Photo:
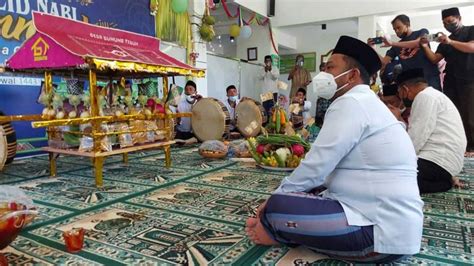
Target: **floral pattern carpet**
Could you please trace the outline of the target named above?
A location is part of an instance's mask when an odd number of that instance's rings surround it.
[[[124,165],[118,155],[106,160],[104,168],[104,187],[96,189],[90,159],[66,156],[58,158],[58,174],[56,178],[49,178],[47,156],[19,160],[7,167],[0,174],[0,183],[21,187],[34,201],[40,214],[3,253],[11,265],[131,265],[300,265],[347,265],[344,261],[335,260],[300,247],[296,248],[259,246],[252,244],[245,235],[244,224],[246,219],[260,203],[264,201],[279,184],[286,173],[260,169],[251,164],[227,160],[211,160],[200,157],[194,147],[172,149],[173,166],[168,169],[164,168],[164,154],[159,150],[130,154],[128,165]],[[423,196],[425,203],[425,219],[421,252],[397,264],[429,264],[474,265],[474,159],[466,158],[464,171],[459,176],[466,186],[462,189],[453,189],[449,192]],[[66,252],[61,232],[80,227],[85,229],[85,245],[79,253],[73,254]]]

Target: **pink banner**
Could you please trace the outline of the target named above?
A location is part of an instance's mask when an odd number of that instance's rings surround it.
[[[83,59],[87,57],[117,61],[124,61],[154,65],[176,67],[187,69],[195,69],[192,67],[183,63],[178,60],[159,51],[159,47],[160,43],[158,39],[148,36],[120,30],[102,27],[64,18],[42,13],[34,12],[33,18],[37,33],[33,38],[29,39],[15,55],[7,62],[8,66],[14,69],[44,68],[47,67],[68,67],[72,64],[78,65],[83,63]],[[32,51],[36,51],[36,54],[32,56]],[[36,43],[36,48],[32,49]]]
[[[59,45],[50,38],[40,33],[37,33],[26,41],[22,46],[12,57],[7,63],[10,68],[15,69],[54,68],[76,67],[85,63],[82,58],[72,54]]]

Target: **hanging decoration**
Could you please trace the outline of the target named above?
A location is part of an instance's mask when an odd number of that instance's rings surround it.
[[[271,40],[272,46],[274,50],[277,55],[279,54],[278,49],[275,43],[273,36],[272,28],[270,23],[268,23],[269,30],[270,40]]]
[[[237,18],[240,14],[240,8],[237,8],[235,14],[236,15],[231,15],[231,14],[227,5],[226,1],[225,0],[221,0],[222,4],[224,10],[226,14],[229,18]]]
[[[239,25],[235,24],[234,24],[230,26],[229,30],[230,36],[235,38],[239,36],[240,34],[240,29]]]
[[[243,23],[245,24],[243,25],[249,25],[254,21],[256,17],[256,13],[254,11],[250,18],[246,21],[243,17],[242,15],[241,15]]]
[[[199,56],[199,53],[192,51],[194,52],[192,52],[189,54],[190,60],[194,66],[196,62],[196,61]]]
[[[270,19],[268,18],[262,18],[262,16],[257,14],[256,16],[256,20],[258,25],[263,26],[267,25],[270,21]]]
[[[156,32],[156,36],[162,40],[172,42],[176,42],[185,47],[188,51],[192,51],[192,29],[189,17],[187,12],[181,13],[179,14],[173,11],[172,4],[173,0],[159,0],[159,5],[157,5],[157,12],[155,18]],[[186,3],[187,6],[187,0]]]
[[[206,5],[205,10],[202,20],[201,24],[199,27],[199,33],[202,40],[208,42],[212,41],[215,36],[215,32],[213,26],[215,23],[215,19],[214,17],[210,15],[209,7],[209,3],[205,1]]]
[[[153,16],[155,16],[158,10],[158,4],[159,6],[158,0],[150,0],[150,14]]]
[[[214,10],[216,7],[216,2],[215,4],[214,0],[208,0],[208,4],[209,8]]]
[[[188,8],[188,0],[172,0],[171,4],[173,12],[180,14],[186,12]]]
[[[251,37],[252,33],[252,29],[250,25],[245,25],[241,27],[240,32],[240,38],[247,39],[249,39]]]
[[[249,39],[252,33],[252,29],[250,25],[244,23],[246,22],[243,19],[241,8],[239,6],[239,20],[240,32],[239,37],[243,39]]]

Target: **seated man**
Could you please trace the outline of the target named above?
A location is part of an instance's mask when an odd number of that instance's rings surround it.
[[[457,180],[452,178],[462,170],[464,159],[464,152],[467,146],[467,142],[460,114],[450,99],[443,93],[429,86],[424,77],[423,69],[412,69],[404,72],[397,77],[399,89],[398,94],[405,103],[407,107],[412,106],[411,114],[409,120],[408,133],[413,143],[418,159],[418,185],[421,193],[428,193],[443,192],[449,190],[452,186],[452,182],[458,187]],[[395,116],[400,120],[400,113],[394,112]]]
[[[246,230],[251,240],[258,244],[273,245],[280,243],[291,245],[303,245],[315,251],[353,262],[372,263],[387,263],[418,252],[420,248],[423,223],[422,203],[416,183],[416,155],[409,137],[401,123],[395,119],[388,109],[368,87],[370,75],[379,70],[381,66],[380,58],[368,45],[352,37],[341,36],[327,64],[326,72],[320,73],[312,80],[318,96],[333,100],[326,114],[325,122],[317,138],[305,158],[292,174],[284,179],[279,187],[274,193],[257,211],[257,218],[248,218]],[[308,192],[323,185],[327,188],[319,197]]]
[[[192,112],[192,107],[198,100],[203,97],[197,93],[197,89],[196,85],[193,81],[189,80],[186,84],[184,94],[185,92],[185,97],[181,97],[181,99],[177,107],[177,113]],[[175,139],[182,140],[186,140],[190,139],[194,137],[191,126],[191,117],[183,117],[178,119],[176,130],[177,131]]]
[[[230,116],[231,122],[229,128],[231,132],[238,132],[237,127],[236,129],[235,113],[235,109],[237,105],[238,105],[240,101],[238,97],[238,93],[237,88],[233,85],[231,85],[226,88],[227,99],[228,100],[224,101],[224,104],[228,110]]]
[[[383,85],[381,100],[385,103],[390,110],[394,109],[398,109],[401,114],[401,116],[406,124],[408,124],[408,120],[410,113],[410,108],[406,108],[398,95],[398,85],[396,84],[393,84],[389,85]]]
[[[306,90],[303,88],[299,88],[296,93],[295,97],[292,99],[292,103],[289,108],[290,114],[290,121],[292,122],[294,130],[299,130],[306,126],[307,121],[311,118],[310,112],[311,106],[311,102],[306,99]]]

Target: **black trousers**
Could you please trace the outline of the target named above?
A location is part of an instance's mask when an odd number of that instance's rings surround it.
[[[175,139],[187,140],[191,138],[195,137],[193,133],[191,132],[184,132],[177,130],[176,133]]]
[[[449,190],[452,186],[452,175],[443,168],[436,164],[430,161],[424,159],[418,158],[418,175],[417,177],[419,189],[421,194],[428,193],[444,192]]]
[[[266,112],[267,116],[269,119],[270,122],[271,113],[272,115],[271,110],[274,106],[275,104],[278,100],[278,93],[273,93],[273,100],[268,100],[263,102],[262,104]]]
[[[466,80],[458,79],[446,73],[443,90],[447,97],[451,99],[451,100],[457,108],[461,116],[467,140],[467,151],[474,152],[474,80]]]

